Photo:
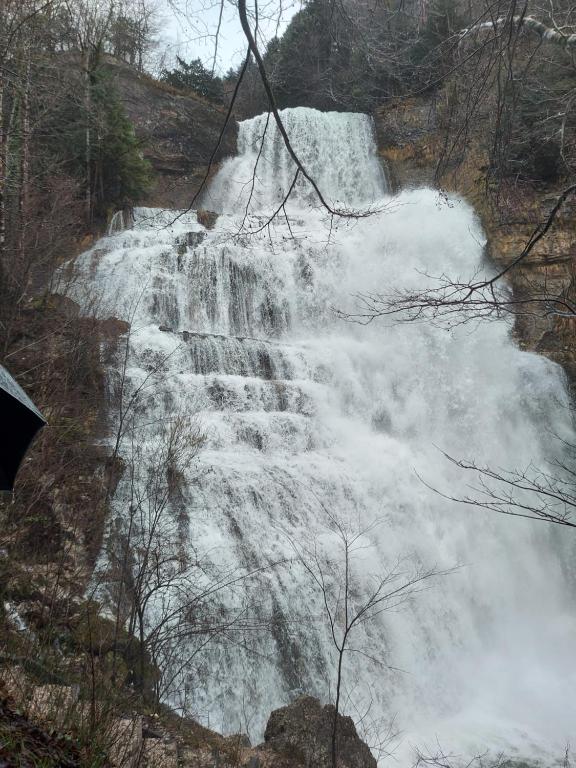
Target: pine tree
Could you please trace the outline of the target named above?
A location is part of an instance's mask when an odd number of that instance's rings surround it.
[[[151,185],[151,169],[148,161],[143,158],[141,147],[131,124],[117,95],[105,79],[96,90],[95,95],[96,108],[101,112],[101,129],[97,138],[97,145],[94,150],[95,193],[100,215],[106,207],[118,208],[140,201]]]
[[[200,59],[196,59],[187,63],[177,56],[177,68],[170,70],[164,69],[161,74],[160,79],[170,85],[179,89],[192,91],[216,103],[224,103],[224,92],[222,79],[214,75],[205,67]]]

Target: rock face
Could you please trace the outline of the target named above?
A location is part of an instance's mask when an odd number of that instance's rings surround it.
[[[147,203],[153,206],[179,208],[187,207],[207,171],[210,158],[216,146],[225,118],[225,110],[191,93],[183,93],[132,68],[108,55],[106,59],[106,68],[123,103],[125,111],[132,122],[137,136],[143,142],[143,154],[150,162],[155,172],[157,181],[154,189]],[[236,122],[231,121],[215,154],[213,172],[223,158],[235,154],[237,129]]]
[[[93,701],[81,685],[37,684],[34,670],[26,671],[23,666],[12,664],[9,659],[0,657],[0,766],[22,764],[18,759],[21,753],[35,755],[35,750],[53,757],[46,765],[75,768],[89,763],[75,759],[86,746],[86,737],[90,735],[94,716],[99,748],[108,756],[105,765],[116,768],[332,768],[331,747],[334,706],[324,706],[315,698],[304,696],[271,714],[266,730],[264,743],[253,748],[245,734],[225,736],[210,730],[190,718],[183,718],[165,708],[154,714],[132,711],[126,698],[120,707],[102,699]],[[352,719],[339,715],[337,768],[376,768],[377,764],[368,747],[358,736]]]
[[[377,108],[374,114],[376,137],[379,154],[386,162],[388,180],[393,192],[424,186],[434,186],[435,162],[437,156],[436,139],[438,128],[437,112],[433,101],[412,99]]]
[[[274,751],[296,759],[308,768],[330,768],[333,721],[335,709],[332,705],[322,706],[318,699],[305,695],[287,706],[274,711],[269,718],[265,733],[266,747]],[[351,717],[338,715],[337,759],[339,768],[376,768],[376,762],[368,747],[359,737]]]

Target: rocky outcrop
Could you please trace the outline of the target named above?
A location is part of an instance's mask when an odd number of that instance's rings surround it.
[[[51,763],[46,765],[88,765],[91,751],[86,749],[86,739],[96,738],[110,768],[235,768],[332,768],[331,747],[334,707],[322,705],[318,699],[304,696],[272,713],[267,724],[264,743],[253,748],[245,734],[222,736],[191,719],[181,717],[163,708],[155,714],[143,714],[129,705],[129,697],[124,699],[124,709],[103,699],[86,696],[79,685],[38,684],[21,665],[0,664],[0,719],[8,717],[6,726],[14,738],[10,750],[4,753],[0,743],[0,759],[6,757],[10,766],[19,755],[18,746],[32,734],[43,745],[46,738],[56,753],[62,744],[77,744],[70,754],[71,762]],[[351,718],[338,715],[337,768],[376,768],[376,762],[368,747],[359,737]],[[0,742],[4,731],[0,724]]]
[[[147,204],[154,206],[176,208],[187,207],[198,188],[207,171],[210,158],[217,144],[226,113],[225,109],[209,102],[191,93],[183,93],[132,68],[109,55],[106,59],[106,68],[134,127],[137,136],[142,142],[144,156],[150,161],[155,173],[156,182]],[[213,172],[223,158],[235,154],[237,130],[235,120],[231,122],[215,154]]]
[[[279,753],[288,755],[298,760],[307,768],[330,768],[332,764],[331,750],[335,708],[331,705],[322,706],[318,699],[308,696],[304,696],[287,706],[274,711],[269,718],[265,733],[265,743],[267,748]],[[338,715],[337,740],[337,760],[339,768],[376,768],[376,762],[367,745],[359,738],[353,721],[350,717]]]
[[[392,192],[419,187],[434,185],[435,157],[438,125],[437,112],[433,101],[413,99],[378,108],[374,114],[377,144],[380,157],[385,161],[388,179]]]

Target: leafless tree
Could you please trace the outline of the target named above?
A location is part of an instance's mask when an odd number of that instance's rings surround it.
[[[417,748],[414,768],[456,768],[457,765],[461,768],[503,768],[510,763],[510,757],[504,753],[491,755],[487,752],[475,754],[471,757],[448,752],[437,742],[433,748]],[[570,768],[572,764],[570,744],[566,744],[562,757],[558,761],[562,768]]]
[[[308,544],[297,541],[285,531],[285,533],[295,553],[296,559],[303,567],[319,595],[336,654],[334,713],[331,738],[331,760],[333,768],[337,768],[338,750],[338,721],[342,703],[345,657],[349,654],[359,654],[381,666],[386,666],[386,661],[374,658],[367,650],[355,645],[354,638],[358,629],[374,621],[382,614],[404,605],[429,586],[430,580],[449,572],[431,568],[413,567],[408,559],[399,559],[384,572],[370,575],[366,584],[360,577],[363,569],[363,552],[370,548],[370,535],[379,525],[378,521],[365,527],[338,518],[323,507],[327,522],[327,530],[335,537],[337,545],[337,556],[331,556],[317,539]]]
[[[571,528],[576,528],[574,513],[576,509],[576,472],[574,468],[574,457],[576,453],[576,445],[564,441],[565,457],[553,460],[548,466],[537,466],[531,463],[524,468],[508,469],[495,469],[472,460],[466,460],[445,454],[445,458],[472,478],[467,495],[455,495],[449,490],[438,488],[424,478],[420,478],[427,486],[445,499],[476,508],[491,511],[510,516],[528,519]]]
[[[156,703],[174,697],[180,688],[183,673],[189,669],[195,657],[211,644],[224,641],[235,634],[266,630],[265,622],[253,619],[249,606],[241,604],[224,614],[214,607],[226,592],[241,591],[245,583],[269,566],[246,571],[233,568],[217,568],[197,549],[178,517],[185,514],[180,495],[185,473],[189,473],[204,439],[194,415],[187,408],[185,413],[175,416],[162,433],[153,437],[153,445],[144,449],[146,428],[135,418],[130,419],[121,454],[124,470],[120,499],[128,508],[118,516],[108,538],[108,560],[103,578],[116,614],[116,624],[128,633],[128,645],[124,650],[130,657],[135,650],[138,662],[137,681],[143,695],[152,684]],[[147,672],[151,664],[156,676],[152,680]],[[121,634],[117,631],[116,647]]]

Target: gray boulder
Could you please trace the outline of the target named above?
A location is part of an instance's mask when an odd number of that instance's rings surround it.
[[[307,768],[332,768],[332,737],[335,708],[331,705],[322,705],[318,699],[308,696],[303,696],[298,698],[289,705],[273,711],[269,718],[265,733],[265,743],[267,748],[299,761]],[[337,768],[376,768],[377,763],[366,744],[359,738],[353,721],[350,717],[338,715],[337,744]]]

